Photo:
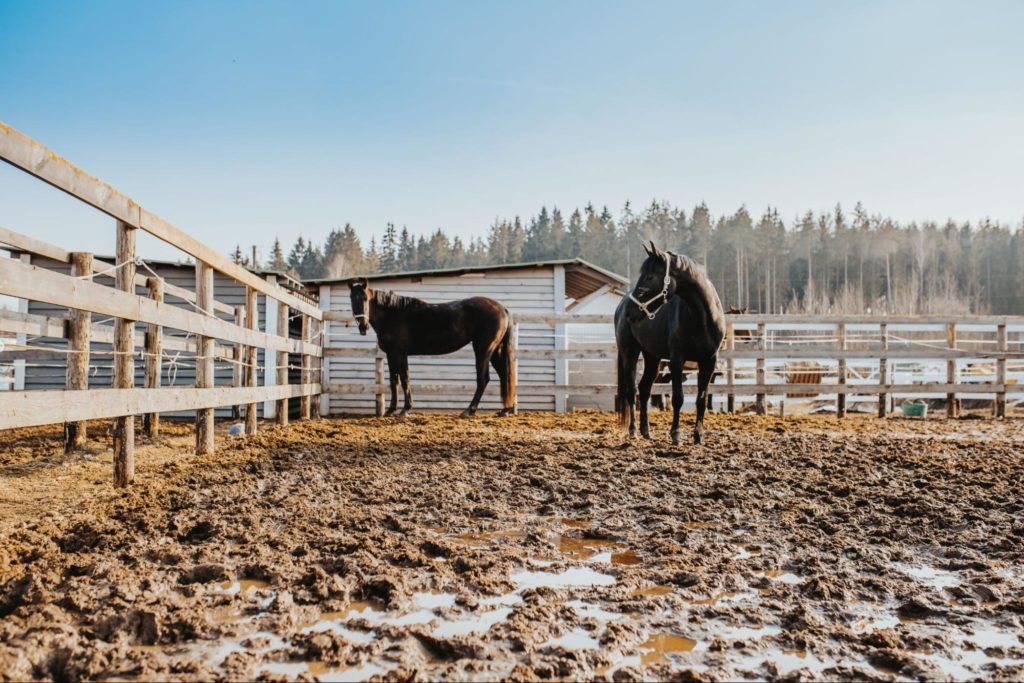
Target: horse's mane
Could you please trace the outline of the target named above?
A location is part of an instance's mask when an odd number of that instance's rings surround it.
[[[371,299],[374,304],[390,310],[409,310],[422,308],[427,305],[424,301],[411,297],[400,295],[391,291],[384,291],[374,290]]]
[[[704,267],[696,261],[686,256],[668,251],[669,263],[673,276],[684,286],[696,291],[705,304],[712,317],[717,318],[724,312],[716,289],[711,282]]]

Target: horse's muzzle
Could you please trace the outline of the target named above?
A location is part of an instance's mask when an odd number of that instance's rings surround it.
[[[368,334],[368,325],[364,323],[360,322],[358,326],[359,331],[360,335],[365,336]]]

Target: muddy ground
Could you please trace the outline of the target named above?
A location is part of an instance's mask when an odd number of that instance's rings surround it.
[[[103,426],[93,452],[63,457],[54,428],[6,433],[0,456],[0,676],[7,679],[393,679],[839,679],[1024,679],[1024,425],[1021,421],[792,418],[710,415],[704,446],[669,447],[664,416],[655,414],[656,442],[626,440],[607,413],[465,419],[439,415],[325,420],[279,428],[264,425],[252,440],[219,435],[216,455],[196,458],[188,426],[169,426],[162,442],[139,447],[137,484],[127,492],[114,492]]]

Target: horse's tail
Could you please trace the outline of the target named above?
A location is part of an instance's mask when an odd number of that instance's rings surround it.
[[[516,354],[515,325],[511,315],[509,313],[506,331],[500,345],[501,354],[505,369],[506,380],[502,387],[502,394],[503,408],[512,412],[516,412],[517,396],[517,361]]]
[[[628,379],[623,368],[623,358],[620,353],[617,358],[616,369],[617,391],[615,399],[615,410],[617,414],[620,427],[626,428],[629,420],[628,413]]]

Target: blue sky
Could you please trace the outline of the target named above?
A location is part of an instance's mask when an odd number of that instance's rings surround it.
[[[465,237],[484,234],[494,217],[533,213],[543,204],[571,208],[588,202],[607,203],[616,215],[627,198],[640,205],[659,198],[687,207],[704,200],[715,213],[777,206],[787,220],[801,211],[856,203],[900,219],[996,219],[1017,224],[1024,215],[1024,50],[1020,41],[1024,2],[862,1],[588,2],[27,2],[0,0],[0,118],[128,194],[146,207],[225,252],[237,243],[269,246],[276,234],[289,244],[300,233],[321,240],[330,228],[351,222],[366,239],[392,220],[418,234],[440,227]],[[0,168],[0,225],[72,248],[108,252],[113,245],[111,221],[6,165]],[[167,256],[173,252],[146,243],[146,256]]]

